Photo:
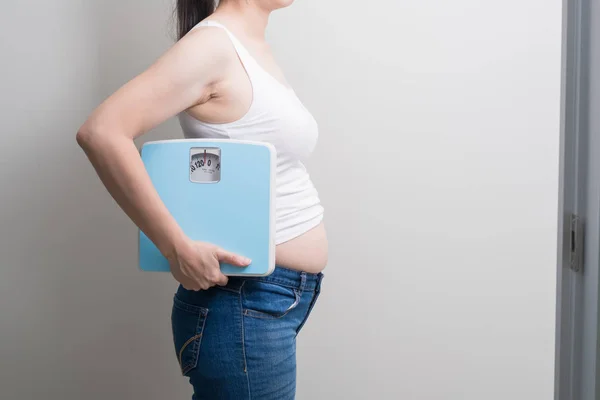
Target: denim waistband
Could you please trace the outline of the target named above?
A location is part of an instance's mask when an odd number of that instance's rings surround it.
[[[256,280],[264,282],[269,282],[278,284],[307,291],[319,290],[324,275],[321,272],[317,273],[311,273],[289,269],[284,267],[276,266],[274,270],[270,275],[262,277],[244,277],[241,279],[250,280]]]

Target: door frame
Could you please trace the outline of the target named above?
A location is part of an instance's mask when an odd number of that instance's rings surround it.
[[[600,77],[600,72],[591,68],[593,45],[600,46],[600,40],[591,35],[591,21],[600,23],[600,6],[592,4],[592,0],[563,0],[560,151],[559,206],[558,230],[556,329],[555,368],[555,400],[595,400],[600,394],[596,383],[598,376],[598,295],[600,255],[599,245],[600,241],[600,131],[591,119],[590,109],[597,108],[600,104],[590,104],[590,94],[595,90],[600,97],[600,85],[592,86]],[[573,237],[576,243],[575,247],[582,248],[580,270],[571,268],[573,261]],[[578,218],[582,235],[575,232],[572,225],[573,215]]]

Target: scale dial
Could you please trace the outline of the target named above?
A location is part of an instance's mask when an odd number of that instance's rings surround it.
[[[221,175],[221,153],[219,148],[210,148],[201,147],[197,148],[192,148],[190,152],[190,179],[192,182],[207,183],[214,183],[220,181]]]

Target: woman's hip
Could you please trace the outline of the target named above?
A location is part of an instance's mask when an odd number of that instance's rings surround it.
[[[227,285],[203,291],[189,291],[180,286],[173,300],[172,323],[175,352],[182,374],[190,378],[199,399],[200,393],[208,398],[228,398],[243,399],[250,395],[250,389],[253,398],[269,399],[268,393],[273,393],[276,399],[288,399],[295,388],[295,339],[307,320],[319,295],[323,273],[313,274],[277,267],[273,273],[266,277],[231,277]],[[217,390],[220,397],[213,397]]]

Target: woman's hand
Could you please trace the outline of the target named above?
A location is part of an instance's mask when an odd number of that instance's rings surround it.
[[[176,249],[173,254],[167,257],[170,264],[171,273],[177,281],[181,283],[184,288],[190,290],[206,290],[215,285],[224,286],[228,283],[228,278],[220,271],[220,262],[224,262],[235,266],[242,267],[248,266],[251,260],[224,250],[217,246],[209,243],[194,241],[187,239],[184,244]]]

